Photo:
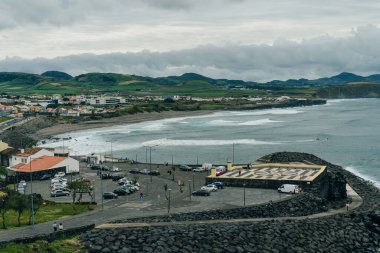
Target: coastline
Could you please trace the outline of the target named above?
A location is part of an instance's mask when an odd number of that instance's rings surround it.
[[[216,110],[199,110],[197,111],[164,111],[159,113],[157,112],[147,112],[117,117],[98,120],[87,121],[73,124],[56,124],[50,127],[41,129],[37,131],[34,135],[38,140],[44,139],[52,136],[72,132],[76,131],[92,129],[112,126],[119,125],[139,123],[149,121],[159,120],[172,118],[183,117],[200,116],[210,114],[218,111]]]

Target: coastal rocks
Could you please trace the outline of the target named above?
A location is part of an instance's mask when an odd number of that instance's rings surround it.
[[[200,224],[131,228],[97,229],[86,233],[81,238],[89,252],[106,252],[112,246],[98,243],[94,236],[99,238],[114,237],[119,246],[118,251],[111,252],[305,252],[306,248],[308,252],[375,252],[380,246],[380,236],[374,232],[368,230],[363,222],[364,216],[355,221],[347,215],[337,215],[332,217],[317,219],[253,222],[220,223],[211,225]],[[120,235],[126,235],[122,239]]]
[[[372,184],[339,167],[309,154],[281,152],[264,157],[269,162],[288,162],[305,161],[328,166],[328,170],[332,172],[332,177],[337,176],[339,180],[344,178],[363,199],[363,205],[350,212],[317,218],[299,217],[313,213],[324,211],[332,207],[336,208],[344,205],[345,200],[330,201],[315,194],[306,193],[289,200],[276,203],[243,208],[239,208],[149,217],[124,220],[124,222],[149,222],[172,221],[171,225],[153,224],[149,227],[133,227],[106,229],[96,229],[83,234],[81,239],[89,252],[106,252],[113,247],[114,252],[248,252],[380,252],[380,191]],[[202,224],[195,222],[199,220],[226,219],[264,217],[280,217],[283,216],[299,216],[291,220],[246,221],[220,222],[213,224]],[[343,181],[331,187],[336,187],[338,193]],[[176,221],[196,221],[183,224],[175,224]],[[114,238],[113,242],[103,243],[107,238]],[[338,199],[342,196],[336,195]]]

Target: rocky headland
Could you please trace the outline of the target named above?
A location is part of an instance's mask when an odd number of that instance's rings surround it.
[[[149,223],[142,227],[121,227],[91,230],[82,235],[81,240],[90,252],[379,252],[380,246],[380,190],[371,183],[343,169],[339,166],[329,163],[313,155],[300,153],[281,152],[262,157],[259,161],[268,162],[307,162],[317,164],[326,165],[330,174],[323,187],[329,186],[328,194],[321,198],[320,191],[305,193],[295,198],[281,202],[243,208],[227,209],[183,214],[156,216],[124,220],[116,222],[132,223],[141,222]],[[341,191],[342,177],[359,194],[363,202],[357,209],[341,213],[310,219],[307,215],[341,207],[347,201]],[[261,218],[270,216],[270,220],[261,221],[256,219],[240,221],[232,219],[245,218]],[[221,220],[208,224],[202,224],[201,220]],[[156,225],[161,222],[171,222],[164,225]],[[190,221],[185,224],[178,221]],[[297,216],[297,219],[290,219]]]

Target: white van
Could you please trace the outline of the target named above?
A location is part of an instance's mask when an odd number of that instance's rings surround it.
[[[300,189],[298,185],[290,184],[285,184],[281,185],[278,189],[278,192],[281,193],[291,193],[295,194],[300,192],[299,191]]]

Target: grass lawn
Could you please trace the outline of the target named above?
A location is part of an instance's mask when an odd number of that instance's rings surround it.
[[[55,220],[61,217],[74,215],[82,213],[93,210],[94,206],[85,204],[78,204],[72,205],[74,204],[60,203],[49,203],[42,206],[38,211],[35,217],[35,223],[40,223]],[[6,215],[6,224],[7,228],[17,227],[17,219],[18,215],[13,210],[9,210]],[[28,225],[30,210],[26,210],[21,217],[21,226]]]
[[[11,117],[6,117],[0,116],[0,122],[3,122],[11,119]]]
[[[67,238],[60,240],[56,240],[52,242],[42,241],[35,241],[37,242],[23,244],[19,243],[18,244],[12,243],[6,244],[0,247],[0,253],[23,253],[36,252],[43,253],[41,252],[58,253],[84,253],[88,252],[81,243],[78,237],[70,237],[72,238]]]

